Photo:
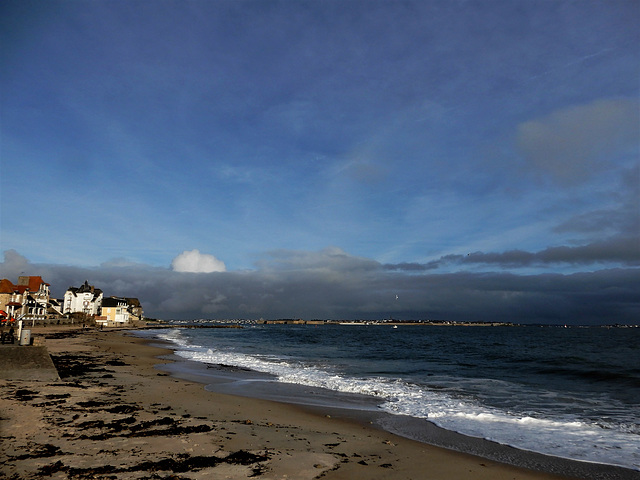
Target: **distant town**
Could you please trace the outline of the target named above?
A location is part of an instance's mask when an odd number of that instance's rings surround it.
[[[61,299],[51,297],[50,290],[50,284],[45,282],[41,276],[19,276],[17,285],[5,278],[0,281],[0,321],[4,324],[19,321],[31,321],[33,325],[38,324],[61,323],[74,323],[107,327],[133,325],[143,319],[143,309],[138,298],[110,296],[105,297],[102,290],[86,282],[78,287],[70,286]]]
[[[599,325],[574,325],[552,324],[524,324],[509,322],[458,321],[440,320],[400,320],[391,318],[379,320],[329,320],[279,319],[271,320],[260,318],[262,319],[209,319],[156,321],[168,328],[178,326],[190,328],[229,327],[238,327],[254,325],[337,325],[364,326],[428,326],[473,327],[538,327],[561,328],[640,328],[640,325],[615,324]]]
[[[326,324],[355,325],[434,325],[457,326],[517,326],[517,324],[506,322],[466,322],[431,320],[398,320],[390,318],[381,320],[368,320],[364,321],[354,320],[312,320],[292,319],[262,320],[257,323],[270,324],[311,324],[309,325]]]

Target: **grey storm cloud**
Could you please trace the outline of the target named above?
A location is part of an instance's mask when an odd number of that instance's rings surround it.
[[[621,180],[615,191],[609,194],[609,205],[605,208],[599,208],[573,216],[555,227],[554,231],[559,233],[570,232],[605,235],[609,234],[621,236],[639,236],[640,232],[640,164],[636,163],[630,168],[621,171]]]
[[[636,287],[640,282],[640,269],[631,267],[604,269],[586,273],[521,275],[503,272],[474,273],[470,272],[438,273],[410,268],[406,271],[393,270],[375,261],[351,256],[338,249],[327,249],[319,252],[279,251],[268,255],[256,270],[201,273],[177,272],[170,269],[114,262],[91,268],[30,263],[26,258],[11,250],[5,252],[5,261],[0,264],[0,276],[15,280],[18,275],[40,275],[50,284],[54,296],[61,297],[67,287],[81,284],[85,280],[103,290],[106,295],[138,297],[141,301],[147,316],[161,319],[232,318],[378,319],[386,318],[464,320],[569,323],[636,323],[640,315],[640,295]],[[519,254],[511,253],[505,257],[514,262]],[[551,250],[544,255],[553,256]]]
[[[459,259],[464,263],[472,263],[495,264],[506,266],[526,266],[537,263],[542,264],[562,263],[579,264],[610,263],[620,263],[630,266],[640,266],[640,243],[637,237],[610,239],[581,246],[571,247],[567,246],[549,247],[541,251],[533,253],[517,250],[509,251],[502,253],[472,253]]]
[[[537,252],[529,252],[521,250],[514,250],[498,253],[473,252],[465,255],[459,254],[446,255],[438,259],[424,264],[416,263],[386,264],[384,269],[410,272],[416,272],[432,270],[453,264],[462,264],[490,265],[502,268],[527,267],[535,265],[567,264],[576,265],[616,264],[633,267],[640,266],[640,241],[637,236],[629,237],[616,236],[608,239],[581,246],[566,246],[550,247]]]

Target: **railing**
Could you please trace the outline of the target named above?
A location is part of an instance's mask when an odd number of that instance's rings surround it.
[[[72,318],[60,317],[48,318],[44,317],[33,317],[25,316],[22,318],[15,319],[23,321],[23,328],[26,328],[27,326],[36,327],[34,326],[73,325],[82,324],[82,322],[77,319]]]

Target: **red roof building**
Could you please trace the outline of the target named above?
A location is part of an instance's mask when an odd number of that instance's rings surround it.
[[[20,276],[17,285],[6,279],[0,280],[0,309],[5,311],[11,318],[16,318],[20,316],[27,318],[46,318],[47,310],[50,298],[49,284],[43,281],[42,276]]]

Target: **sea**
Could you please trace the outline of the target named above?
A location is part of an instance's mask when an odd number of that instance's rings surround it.
[[[175,356],[186,361],[171,368],[183,371],[197,367],[211,390],[315,406],[332,406],[344,409],[383,412],[390,418],[425,420],[446,430],[531,452],[584,462],[619,466],[640,472],[640,328],[521,326],[459,326],[393,325],[383,324],[334,324],[328,325],[248,324],[238,328],[174,328],[143,331],[139,334],[170,342]],[[395,432],[420,439],[416,428],[398,431],[398,421]]]

